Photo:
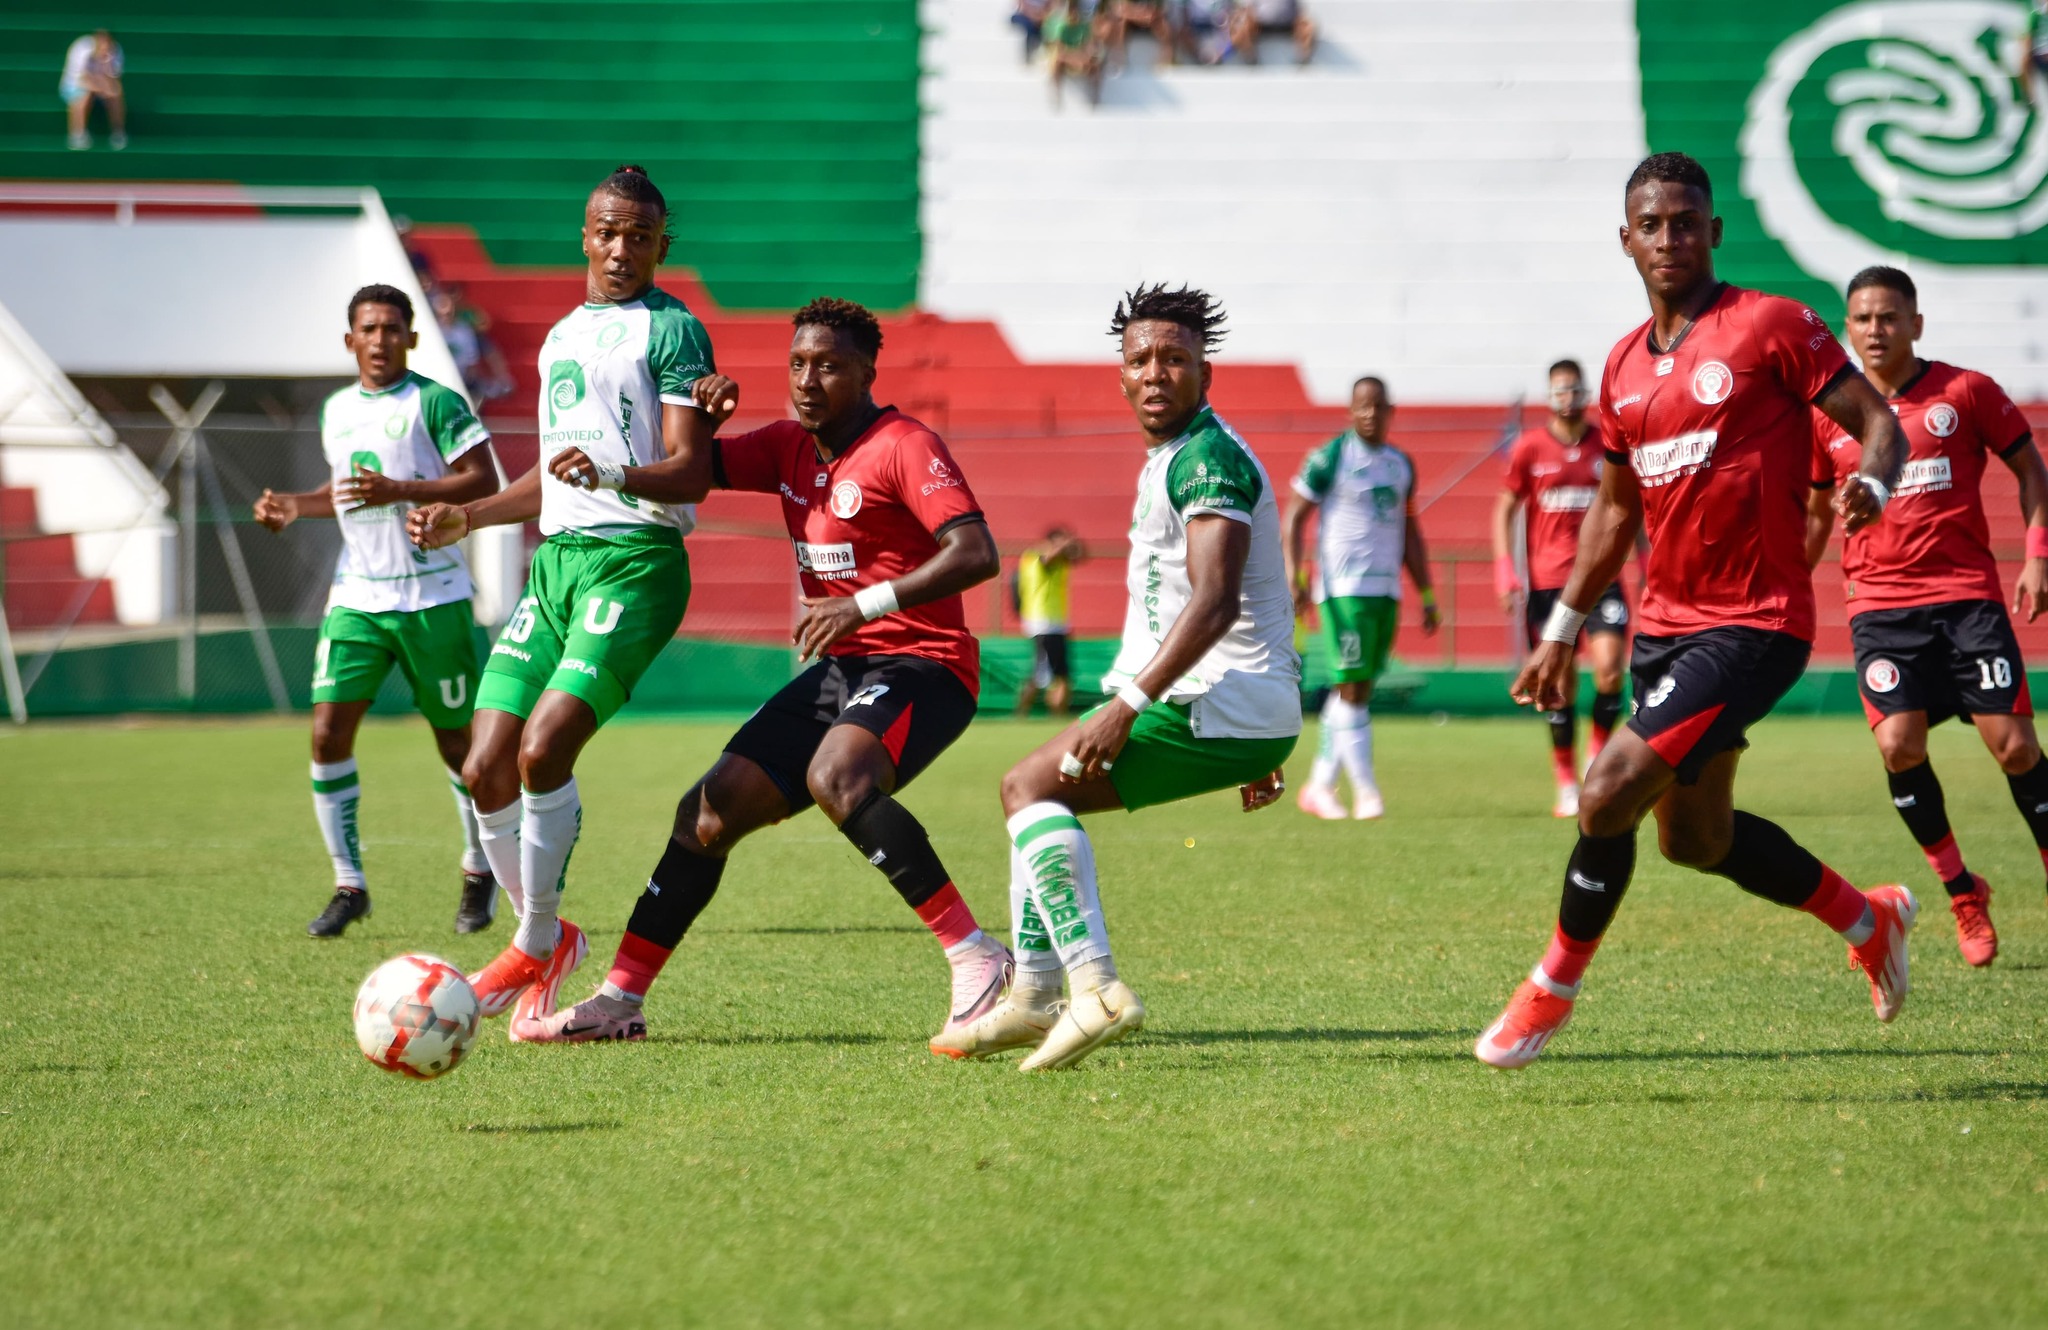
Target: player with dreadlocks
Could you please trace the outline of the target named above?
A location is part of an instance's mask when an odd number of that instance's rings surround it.
[[[1016,973],[1008,995],[988,1016],[935,1042],[959,1057],[1037,1046],[1021,1065],[1025,1071],[1071,1066],[1097,1047],[1142,1027],[1144,1009],[1113,963],[1097,888],[1092,848],[1077,815],[1163,804],[1238,786],[1246,812],[1274,801],[1283,788],[1280,770],[1301,731],[1300,662],[1292,644],[1292,613],[1274,488],[1255,454],[1208,404],[1212,352],[1222,339],[1224,311],[1206,292],[1141,286],[1121,300],[1109,326],[1121,346],[1122,385],[1147,449],[1134,508],[1127,579],[1129,602],[1120,651],[1102,685],[1115,696],[1015,765],[1000,788],[1011,845],[1011,901]],[[1063,970],[1072,987],[1071,1002],[1060,1001]]]
[[[979,681],[978,642],[966,628],[962,593],[999,572],[997,546],[960,468],[935,432],[871,396],[883,336],[874,315],[852,302],[820,298],[796,313],[787,365],[793,417],[735,437],[713,439],[706,453],[624,470],[619,491],[644,502],[671,503],[715,488],[777,495],[795,553],[804,611],[792,635],[800,656],[817,661],[773,696],[729,739],[724,752],[679,802],[673,830],[629,921],[608,977],[595,995],[571,1009],[517,1026],[520,1038],[556,1042],[644,1038],[644,996],[718,886],[730,851],[742,838],[816,804],[864,858],[881,871],[942,945],[952,969],[952,1005],[934,1050],[995,1007],[1010,971],[1009,950],[980,930],[917,818],[894,797],[962,734],[975,713]],[[714,374],[696,384],[700,402],[736,401],[736,385]],[[552,462],[556,476],[574,477],[589,461],[572,449]]]
[[[519,1002],[510,1034],[517,1041],[530,1020],[553,1013],[559,986],[587,952],[581,931],[556,916],[568,865],[583,820],[573,766],[586,743],[625,703],[635,682],[676,632],[689,599],[690,583],[683,538],[694,526],[694,491],[651,503],[623,491],[626,470],[665,458],[685,465],[704,456],[727,399],[696,391],[715,373],[709,336],[683,303],[654,286],[655,269],[669,251],[667,202],[641,167],[623,165],[592,190],[586,205],[581,245],[588,260],[585,303],[555,324],[540,349],[540,462],[498,495],[467,505],[433,504],[409,514],[410,534],[423,549],[444,546],[483,526],[539,520],[544,540],[533,556],[527,588],[489,656],[476,701],[476,736],[465,767],[486,857],[522,915],[513,943],[472,980],[484,1012],[492,1016]],[[578,460],[570,471],[548,465],[570,451]]]

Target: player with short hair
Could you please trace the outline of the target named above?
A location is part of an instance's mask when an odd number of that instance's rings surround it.
[[[1879,520],[1905,459],[1905,441],[1884,400],[1852,366],[1822,320],[1797,302],[1719,282],[1711,259],[1722,232],[1706,170],[1684,153],[1659,153],[1640,163],[1627,181],[1621,243],[1641,277],[1653,316],[1616,343],[1602,376],[1600,426],[1608,464],[1584,521],[1578,557],[1534,653],[1511,687],[1517,702],[1552,709],[1563,705],[1579,628],[1619,573],[1639,530],[1648,529],[1646,582],[1632,664],[1639,707],[1588,771],[1554,936],[1543,959],[1476,1043],[1475,1056],[1496,1067],[1520,1067],[1534,1060],[1571,1014],[1583,974],[1631,882],[1640,820],[1655,812],[1661,851],[1674,863],[1728,878],[1753,895],[1812,914],[1840,934],[1867,977],[1877,1018],[1892,1021],[1909,991],[1907,939],[1918,904],[1902,885],[1859,891],[1769,821],[1734,807],[1734,780],[1747,728],[1765,716],[1804,671],[1815,626],[1814,594],[1804,546],[1813,405],[1863,442],[1862,467],[1835,500],[1851,532]]]
[[[1912,279],[1897,268],[1874,266],[1855,274],[1847,288],[1846,336],[1872,383],[1889,399],[1909,443],[1910,455],[1883,521],[1847,537],[1842,560],[1860,690],[1897,810],[1949,896],[1961,953],[1973,967],[1991,964],[1999,943],[1988,909],[1992,889],[1984,878],[1967,870],[1948,821],[1943,790],[1927,758],[1928,729],[1953,715],[1971,721],[2006,776],[2013,797],[2048,867],[2048,774],[2036,733],[2023,659],[2002,595],[1980,488],[1988,457],[1996,455],[2016,475],[2027,525],[2025,559],[2014,586],[2010,609],[2032,621],[2048,606],[2048,475],[2026,419],[1996,383],[1980,373],[1920,358],[1913,349],[1924,328]],[[1817,452],[1809,514],[1808,560],[1817,564],[1833,526],[1833,495],[1858,473],[1861,448],[1832,427]]]
[[[1397,632],[1403,568],[1421,596],[1423,633],[1436,633],[1439,614],[1415,499],[1416,471],[1411,458],[1386,440],[1394,409],[1384,381],[1367,375],[1354,382],[1350,404],[1351,428],[1307,455],[1295,480],[1284,524],[1286,568],[1296,614],[1306,613],[1312,601],[1320,615],[1332,686],[1322,709],[1318,756],[1297,800],[1304,813],[1340,821],[1346,814],[1335,793],[1340,766],[1353,783],[1352,818],[1375,819],[1384,815],[1384,801],[1374,777],[1370,700],[1375,682],[1384,670]],[[1310,515],[1319,516],[1315,573],[1311,587],[1303,549]]]
[[[1120,650],[1103,686],[1115,695],[1019,762],[1004,778],[1001,793],[1011,845],[1011,918],[1017,970],[1003,1002],[980,1020],[942,1032],[933,1050],[969,1058],[1034,1045],[1023,1071],[1071,1066],[1096,1048],[1142,1027],[1145,1010],[1114,965],[1099,898],[1092,846],[1077,817],[1118,808],[1132,810],[1238,786],[1247,812],[1274,801],[1284,788],[1280,768],[1301,731],[1300,661],[1293,647],[1289,593],[1273,487],[1253,451],[1208,405],[1212,352],[1223,335],[1224,311],[1203,291],[1157,285],[1133,290],[1118,305],[1109,326],[1122,348],[1122,386],[1148,449],[1138,482],[1127,574],[1129,601]],[[1060,1002],[1062,971],[1073,990],[1071,1003]]]
[[[471,980],[485,1014],[495,1016],[517,1000],[523,1019],[551,1014],[562,979],[579,965],[588,947],[579,928],[557,917],[567,866],[583,822],[574,766],[585,743],[623,706],[637,680],[676,633],[688,602],[691,582],[682,538],[694,527],[693,494],[658,503],[635,498],[619,488],[625,468],[707,450],[715,424],[691,389],[715,370],[709,336],[683,302],[654,287],[655,270],[669,250],[667,203],[643,169],[624,165],[599,184],[587,199],[581,240],[587,261],[586,302],[554,325],[540,350],[540,460],[501,494],[468,506],[432,505],[410,516],[412,536],[424,549],[446,544],[477,528],[539,518],[542,535],[520,603],[492,649],[478,694],[477,738],[464,773],[476,802],[485,855],[522,910],[513,943]],[[572,448],[584,459],[573,477],[549,469],[550,462]]]
[[[1503,611],[1513,614],[1520,599],[1529,650],[1537,649],[1541,629],[1570,574],[1585,514],[1596,494],[1603,453],[1599,432],[1585,414],[1588,399],[1581,367],[1575,360],[1561,359],[1548,369],[1550,420],[1523,432],[1511,446],[1493,525],[1495,586]],[[1585,627],[1584,649],[1592,662],[1594,689],[1587,764],[1598,757],[1619,717],[1629,608],[1619,580],[1602,591]],[[1579,770],[1575,756],[1578,680],[1575,666],[1564,683],[1565,706],[1547,713],[1557,794],[1553,814],[1561,819],[1578,816]],[[1527,512],[1523,556],[1518,560],[1513,526],[1517,513]],[[1523,592],[1521,567],[1527,568],[1528,590]]]
[[[523,1039],[556,1042],[644,1038],[644,996],[718,886],[730,851],[743,837],[816,804],[863,856],[884,874],[943,946],[954,976],[947,1029],[978,1019],[994,1006],[1009,973],[1009,951],[980,930],[917,819],[894,797],[963,733],[976,712],[980,649],[966,626],[962,593],[1000,571],[997,547],[964,475],[937,434],[871,395],[883,335],[873,314],[853,302],[820,298],[796,313],[788,365],[793,419],[711,443],[707,453],[625,470],[620,492],[660,503],[710,488],[777,494],[795,552],[805,611],[792,636],[801,657],[817,661],[768,700],[729,740],[723,754],[680,800],[671,838],[633,912],[607,978],[592,999],[521,1027]],[[711,374],[696,384],[696,396],[721,420],[738,394],[732,381]],[[585,461],[572,450],[554,459],[556,475],[574,474]]]
[[[302,518],[336,518],[343,538],[314,660],[311,780],[316,818],[335,872],[334,895],[306,930],[313,937],[336,937],[371,911],[359,840],[360,782],[352,748],[361,722],[394,664],[399,668],[430,726],[452,788],[464,843],[456,932],[469,933],[488,927],[496,905],[490,868],[481,851],[474,809],[460,772],[470,750],[470,725],[478,678],[470,570],[460,549],[417,551],[406,538],[404,519],[414,504],[478,500],[499,488],[488,434],[459,393],[408,369],[408,353],[417,343],[411,299],[399,288],[372,283],[351,296],[344,345],[357,364],[358,381],[325,399],[319,417],[330,480],[312,492],[278,494],[266,488],[254,506],[255,520],[275,532]]]
[[[1019,687],[1015,712],[1026,717],[1042,694],[1049,713],[1057,717],[1067,714],[1071,693],[1069,586],[1072,568],[1086,558],[1085,548],[1070,528],[1058,524],[1048,531],[1043,542],[1020,555],[1015,576],[1017,607],[1023,633],[1033,641],[1034,656],[1032,672]]]

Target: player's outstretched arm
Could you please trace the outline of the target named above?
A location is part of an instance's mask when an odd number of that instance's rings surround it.
[[[550,472],[560,482],[588,490],[609,489],[657,503],[680,504],[701,502],[713,487],[713,437],[737,407],[738,385],[723,375],[709,374],[694,381],[690,388],[694,404],[662,403],[662,436],[667,458],[642,467],[593,462],[582,449],[565,449],[550,461]]]
[[[1411,510],[1407,515],[1405,526],[1403,563],[1410,579],[1416,587],[1422,604],[1422,625],[1425,636],[1434,636],[1440,624],[1440,614],[1428,559],[1427,549],[1418,514]]]
[[[541,468],[537,465],[505,488],[478,501],[466,504],[439,502],[418,507],[407,515],[407,533],[415,545],[423,549],[434,549],[453,544],[474,530],[493,525],[515,524],[538,518],[541,508]]]
[[[1845,532],[1852,534],[1878,520],[1900,479],[1908,454],[1908,442],[1887,402],[1861,373],[1845,373],[1814,403],[1828,418],[1860,441],[1862,461],[1854,482],[1838,486],[1833,506],[1843,519]]]
[[[871,588],[857,596],[800,597],[804,612],[791,636],[802,660],[816,656],[872,618],[959,594],[998,575],[1002,567],[997,545],[985,521],[977,519],[952,525],[940,536],[938,552],[918,568],[885,584],[889,594],[877,601],[872,593],[882,593],[883,587]]]
[[[2033,441],[2029,438],[2003,455],[2001,460],[2013,471],[2019,482],[2020,502],[2026,523],[2026,544],[2021,572],[2016,580],[2012,604],[2013,613],[2024,617],[2029,624],[2048,609],[2048,468]]]
[[[1542,710],[1554,710],[1566,705],[1566,687],[1572,671],[1578,626],[1604,589],[1618,578],[1642,525],[1643,513],[1640,485],[1630,466],[1613,462],[1601,468],[1600,487],[1585,516],[1574,566],[1536,649],[1509,688],[1513,701]],[[1564,616],[1577,615],[1577,620],[1566,625]]]
[[[1816,568],[1824,554],[1832,533],[1835,517],[1833,487],[1817,487],[1811,490],[1808,505],[1805,538],[1805,556],[1809,569]]]
[[[462,504],[487,497],[498,489],[497,477],[486,445],[469,448],[452,461],[447,475],[431,479],[400,480],[358,464],[353,474],[332,485],[334,503],[344,508],[381,506],[397,502]]]
[[[1187,523],[1186,562],[1191,591],[1189,600],[1147,664],[1132,683],[1149,698],[1160,699],[1226,635],[1242,613],[1243,576],[1251,545],[1251,528],[1245,523],[1211,513],[1194,515]],[[1118,697],[1091,714],[1078,728],[1070,754],[1081,765],[1078,775],[1062,770],[1062,778],[1085,783],[1109,768],[1127,740],[1138,713]]]
[[[302,517],[331,517],[335,515],[330,483],[310,492],[278,494],[266,488],[254,505],[254,517],[262,525],[276,533]]]
[[[1492,531],[1495,577],[1495,588],[1503,613],[1513,615],[1522,591],[1514,557],[1513,522],[1522,502],[1512,490],[1503,489],[1498,497],[1493,514]]]

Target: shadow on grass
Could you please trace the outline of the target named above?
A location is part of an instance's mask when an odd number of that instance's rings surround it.
[[[41,1063],[23,1065],[13,1069],[16,1073],[23,1074],[39,1073],[50,1074],[73,1074],[98,1072],[106,1069],[99,1066],[76,1063]]]
[[[851,925],[847,926],[780,926],[753,928],[724,928],[695,930],[701,933],[724,933],[746,935],[781,935],[826,936],[864,934],[888,934],[905,933],[926,934],[928,930],[920,926],[898,925]]]
[[[1828,1096],[1824,1099],[1816,1098],[1816,1102],[1899,1103],[2029,1102],[2048,1100],[2048,1083],[2030,1082],[1980,1082],[1933,1089],[1916,1089],[1888,1095],[1854,1096]]]
[[[1330,1042],[1337,1043],[1408,1042],[1450,1037],[1470,1037],[1470,1032],[1459,1029],[1425,1029],[1419,1030],[1293,1027],[1285,1029],[1239,1029],[1147,1031],[1143,1043],[1159,1046],[1185,1044]]]
[[[553,1134],[616,1130],[623,1125],[615,1120],[589,1120],[558,1123],[508,1123],[504,1124],[474,1123],[464,1124],[457,1129],[464,1132],[500,1135]]]
[[[845,1046],[864,1046],[914,1042],[880,1034],[837,1032],[813,1033],[772,1033],[725,1035],[667,1035],[651,1036],[643,1042],[651,1044],[733,1047],[798,1045]]]
[[[1560,1063],[1696,1061],[1770,1062],[1838,1058],[1917,1059],[1934,1058],[1980,1058],[2001,1056],[2010,1049],[1923,1049],[1837,1048],[1782,1050],[1729,1050],[1704,1048],[1694,1050],[1638,1050],[1614,1052],[1560,1053],[1555,1060]]]

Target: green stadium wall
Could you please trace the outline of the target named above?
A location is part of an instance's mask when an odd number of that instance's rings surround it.
[[[787,308],[826,291],[891,311],[914,304],[921,247],[918,223],[918,29],[915,0],[758,0],[742,6],[698,0],[617,0],[600,6],[517,0],[330,0],[281,5],[264,0],[192,0],[178,5],[115,0],[83,10],[42,0],[12,0],[0,13],[0,172],[13,178],[217,181],[268,186],[376,186],[391,211],[423,223],[468,224],[502,265],[577,264],[581,204],[591,187],[621,161],[643,164],[676,205],[674,261],[695,270],[726,309]],[[66,151],[56,83],[68,43],[91,26],[107,26],[124,46],[132,147],[123,153]]]

